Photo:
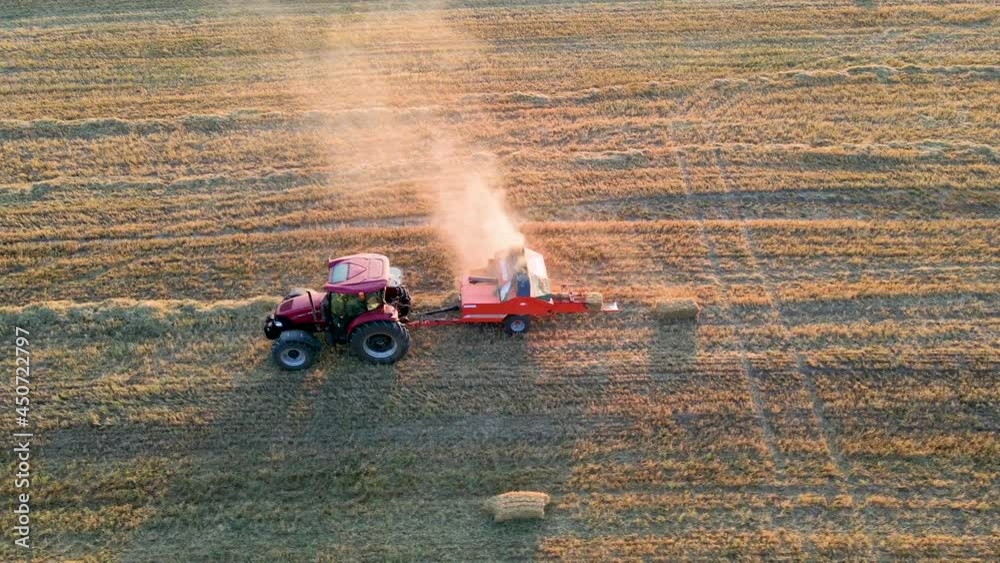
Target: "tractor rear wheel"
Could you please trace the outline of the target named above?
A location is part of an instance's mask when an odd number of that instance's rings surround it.
[[[353,353],[359,358],[375,364],[392,364],[406,355],[409,347],[409,334],[406,328],[397,322],[387,321],[373,321],[358,326],[350,333],[350,346]]]
[[[514,315],[508,315],[503,322],[503,328],[506,333],[510,335],[522,334],[528,332],[530,325],[530,318],[526,316]]]
[[[301,330],[289,330],[282,333],[272,346],[272,358],[279,367],[288,370],[303,370],[312,366],[315,362],[321,349],[321,344],[313,335]]]

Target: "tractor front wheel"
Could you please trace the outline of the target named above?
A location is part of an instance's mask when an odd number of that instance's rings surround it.
[[[512,335],[522,334],[528,332],[530,325],[530,318],[526,316],[514,315],[508,315],[503,322],[503,329],[507,334]]]
[[[397,322],[385,321],[373,321],[358,326],[351,332],[350,339],[351,350],[357,357],[375,364],[392,364],[406,355],[409,347],[409,334],[406,328]]]
[[[288,370],[303,370],[312,366],[315,362],[321,349],[321,344],[313,335],[301,330],[290,330],[282,333],[272,346],[272,358],[279,367]]]

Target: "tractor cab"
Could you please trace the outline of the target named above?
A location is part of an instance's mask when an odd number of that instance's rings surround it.
[[[328,260],[329,277],[324,287],[327,292],[341,294],[375,293],[384,290],[388,285],[390,274],[389,260],[386,256],[377,254],[365,253]]]
[[[374,311],[388,304],[397,311],[399,318],[405,319],[409,312],[410,299],[402,282],[404,273],[398,268],[390,267],[388,258],[384,255],[369,253],[363,253],[328,260],[329,275],[324,289],[327,293],[327,309],[334,324],[339,320],[348,322],[367,311]]]
[[[379,254],[365,253],[328,260],[329,275],[324,288],[329,294],[366,296],[362,299],[375,298],[395,306],[404,305],[406,311],[400,311],[400,317],[406,317],[409,311],[409,297],[403,284],[403,271],[395,267],[390,267],[388,257]]]

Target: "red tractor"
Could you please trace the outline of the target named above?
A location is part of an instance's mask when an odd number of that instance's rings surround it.
[[[508,334],[520,334],[529,331],[532,317],[545,316],[557,313],[580,313],[591,310],[610,312],[619,310],[616,303],[605,305],[599,293],[581,291],[552,294],[543,258],[540,254],[525,248],[499,253],[484,269],[463,275],[460,281],[461,304],[423,313],[420,319],[410,319],[411,297],[402,282],[402,270],[390,267],[388,258],[378,254],[359,254],[328,260],[329,276],[322,292],[309,289],[293,289],[266,319],[264,330],[266,337],[273,340],[272,357],[280,367],[292,370],[306,369],[314,363],[322,345],[314,334],[323,333],[328,345],[347,344],[355,355],[376,364],[391,364],[405,356],[409,347],[408,327],[433,326],[468,323],[499,323]]]

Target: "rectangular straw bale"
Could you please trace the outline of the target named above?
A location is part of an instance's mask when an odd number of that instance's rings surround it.
[[[525,491],[514,491],[492,497],[484,503],[484,509],[493,514],[496,522],[519,519],[539,519],[544,518],[544,508],[550,501],[550,497],[546,493]]]
[[[654,313],[655,317],[661,320],[684,319],[696,319],[701,309],[701,308],[695,299],[689,297],[668,299],[658,302],[654,307]]]
[[[598,292],[586,292],[584,296],[584,302],[588,310],[595,311],[601,310],[604,302],[602,293]]]

